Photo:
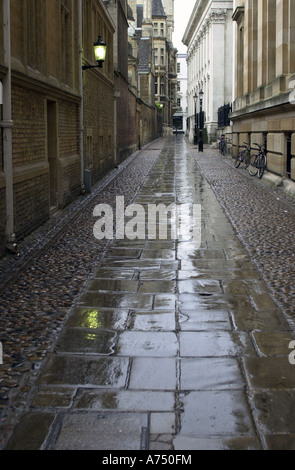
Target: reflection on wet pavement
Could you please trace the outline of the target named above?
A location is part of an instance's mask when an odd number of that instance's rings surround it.
[[[288,345],[293,337],[288,324],[270,295],[267,286],[251,261],[182,138],[178,137],[168,141],[134,202],[139,204],[156,203],[196,203],[202,206],[202,240],[199,248],[190,240],[115,240],[103,262],[94,269],[83,294],[79,299],[38,381],[33,404],[33,412],[43,416],[50,410],[46,422],[52,430],[53,415],[63,411],[58,433],[51,432],[45,439],[45,448],[60,449],[149,449],[153,450],[244,449],[276,448],[285,433],[289,448],[295,448],[294,409],[295,368],[288,361]],[[10,448],[18,448],[21,431],[10,442]]]

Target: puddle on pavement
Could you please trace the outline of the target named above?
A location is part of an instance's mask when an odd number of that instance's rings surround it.
[[[87,286],[87,291],[100,292],[106,291],[109,292],[125,292],[136,293],[138,288],[138,281],[132,280],[121,280],[101,279],[95,279],[91,280]]]
[[[252,356],[256,354],[250,338],[248,334],[244,332],[220,331],[203,331],[195,332],[183,331],[179,333],[180,349],[180,357],[206,357],[229,356]]]
[[[129,383],[129,388],[133,390],[150,390],[175,391],[177,388],[177,368],[178,366],[176,358],[154,357],[134,357],[132,361]]]
[[[176,331],[175,316],[175,312],[153,311],[148,311],[146,312],[132,312],[128,329],[135,331]]]
[[[184,408],[184,412],[181,419],[181,430],[180,435],[194,437],[215,437],[219,435],[236,436],[255,435],[255,431],[251,419],[249,415],[248,406],[244,391],[238,390],[232,391],[201,391],[191,392],[182,398]]]
[[[239,366],[238,360],[233,358],[214,358],[195,358],[181,359],[181,370],[180,387],[181,391],[204,390],[214,390],[245,389],[245,382]]]
[[[222,289],[220,281],[215,280],[199,280],[187,279],[178,281],[178,290],[180,294],[187,293],[206,294],[218,293],[222,293]]]
[[[51,355],[43,370],[42,374],[38,380],[38,384],[42,385],[68,385],[77,386],[81,385],[122,388],[125,386],[127,378],[129,359],[116,357],[104,357],[72,355]]]
[[[83,353],[86,354],[109,355],[114,354],[116,342],[117,333],[112,331],[104,330],[97,330],[85,328],[67,328],[59,338],[56,348],[57,352]]]
[[[178,352],[178,341],[175,333],[169,332],[155,332],[128,331],[120,333],[117,348],[117,354],[120,356],[135,357],[135,356],[139,357],[143,356],[148,357],[176,357]]]
[[[79,301],[81,305],[97,307],[98,308],[120,308],[124,309],[129,308],[134,308],[147,309],[152,307],[153,299],[153,295],[147,294],[138,294],[126,293],[124,294],[115,292],[111,295],[108,293],[103,293],[87,292],[83,294]]]
[[[76,398],[74,407],[77,409],[100,410],[138,411],[174,411],[174,402],[175,398],[173,392],[156,391],[138,391],[126,390],[122,391],[112,390],[101,391],[91,390],[79,390]]]
[[[229,313],[227,310],[220,310],[198,310],[197,311],[181,310],[179,312],[179,322],[180,330],[184,331],[225,330],[232,330],[232,326]]]
[[[151,281],[143,281],[142,279],[138,292],[141,293],[175,293],[176,291],[176,281],[159,280]]]
[[[127,323],[129,310],[114,309],[86,308],[76,308],[70,318],[68,322],[68,326],[73,327],[80,327],[94,329],[102,329],[125,330]]]

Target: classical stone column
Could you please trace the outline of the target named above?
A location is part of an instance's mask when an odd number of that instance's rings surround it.
[[[276,5],[276,75],[277,77],[288,73],[288,52],[289,54],[288,45],[288,37],[289,15],[289,0],[277,0]]]

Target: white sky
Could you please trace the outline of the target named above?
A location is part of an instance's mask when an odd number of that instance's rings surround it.
[[[182,43],[182,39],[184,35],[186,28],[195,4],[197,0],[174,0],[174,19],[175,21],[173,37],[173,45],[177,48],[179,53],[187,53],[187,47]]]

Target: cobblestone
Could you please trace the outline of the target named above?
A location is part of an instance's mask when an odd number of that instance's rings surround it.
[[[141,152],[131,157],[121,165],[120,171],[116,170],[92,189],[92,193],[76,202],[50,220],[19,244],[20,257],[8,256],[0,260],[0,292],[1,296],[0,313],[1,318],[0,337],[3,347],[3,365],[0,365],[0,408],[3,431],[0,438],[0,449],[3,440],[7,437],[10,427],[4,426],[7,422],[12,425],[25,401],[25,397],[31,389],[26,384],[37,374],[48,352],[51,348],[62,327],[75,300],[82,291],[91,271],[93,262],[98,262],[104,256],[110,245],[109,241],[97,241],[92,234],[94,219],[92,215],[94,206],[102,202],[115,207],[115,197],[124,194],[126,204],[130,204],[157,158],[164,142],[156,141]]]
[[[295,253],[294,249],[295,231],[295,199],[285,194],[282,187],[269,186],[267,182],[250,176],[245,169],[235,169],[233,159],[229,157],[223,157],[216,151],[206,149],[202,155],[192,149],[199,166],[222,206],[235,228],[240,239],[268,285],[275,299],[280,305],[293,328],[295,324]]]
[[[209,184],[204,184],[201,172],[194,169],[191,156],[185,161],[186,146],[177,138],[163,139],[148,146],[105,186],[96,188],[90,197],[73,205],[23,242],[23,254],[19,260],[8,258],[2,260],[0,275],[2,280],[0,337],[4,351],[4,364],[0,366],[1,448],[19,421],[9,448],[19,448],[20,443],[28,448],[71,448],[71,434],[79,447],[87,445],[75,430],[76,425],[92,436],[91,446],[108,446],[108,439],[114,439],[113,445],[127,445],[119,435],[113,435],[119,426],[129,436],[125,421],[126,414],[130,419],[130,430],[135,433],[134,446],[144,440],[139,431],[150,427],[149,446],[155,450],[198,448],[278,448],[281,441],[280,433],[285,433],[287,447],[294,447],[293,424],[286,411],[290,403],[289,389],[294,389],[293,369],[287,358],[289,341],[293,336],[278,312],[282,311],[294,330],[294,254],[291,249],[294,238],[294,201],[276,188],[270,188],[234,168],[230,158],[221,158],[217,152],[207,149],[200,155],[192,145],[187,146]],[[187,243],[160,242],[122,241],[113,244],[98,242],[93,236],[93,207],[101,201],[114,207],[116,195],[124,195],[126,205],[133,201],[141,188],[137,203],[169,201],[177,195],[177,202],[187,202],[191,196],[204,205],[202,249],[196,251]],[[274,410],[276,420],[282,408],[284,418],[278,427],[263,407],[266,397]],[[107,432],[104,443],[98,443],[90,431],[102,428]],[[171,158],[180,174],[184,163],[183,178],[179,175],[177,188],[174,170],[169,166]],[[152,166],[157,188],[154,194],[153,178],[144,183]],[[227,220],[213,197],[211,187],[231,222]],[[233,232],[231,225],[246,249],[249,257]],[[249,408],[254,409],[255,421],[249,416]],[[32,425],[31,441],[25,431]],[[10,284],[5,282],[12,272]],[[259,274],[253,267],[254,260]]]

